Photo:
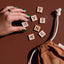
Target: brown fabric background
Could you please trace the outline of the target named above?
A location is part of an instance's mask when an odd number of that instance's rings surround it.
[[[39,33],[34,31],[33,30],[34,25],[38,24],[38,21],[33,22],[29,21],[29,25],[28,29],[27,27],[28,31],[23,33],[18,33],[6,36],[2,38],[0,38],[0,64],[27,64],[28,57],[27,57],[29,52],[35,47],[41,44],[46,41],[48,37],[49,37],[53,22],[53,17],[51,16],[51,12],[60,7],[61,9],[62,7],[62,15],[60,17],[60,21],[59,28],[56,38],[54,40],[55,43],[62,43],[63,45],[64,39],[64,0],[0,0],[0,9],[6,6],[11,6],[9,5],[16,6],[23,9],[27,9],[27,12],[25,13],[32,15],[36,14],[38,17],[38,18],[43,17],[47,18],[46,19],[46,23],[44,24],[39,24],[41,27],[41,31],[43,29],[46,33],[47,34],[44,38],[40,38],[37,34]],[[36,8],[37,6],[41,6],[44,7],[44,10],[42,14],[40,14],[36,13]],[[33,33],[34,33],[36,38],[35,40],[31,41],[28,40],[27,35],[32,33]]]

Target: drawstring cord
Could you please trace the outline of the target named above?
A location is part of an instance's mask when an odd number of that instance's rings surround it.
[[[56,30],[54,36],[50,39],[53,40],[54,39],[57,33],[59,25],[59,17],[61,14],[62,9],[60,8],[56,10],[57,14],[56,13],[57,17],[57,23]],[[29,58],[28,64],[31,64],[32,59],[34,55],[37,50],[38,49],[34,49],[34,50],[31,55],[30,60]]]
[[[51,39],[51,40],[55,40],[54,39],[56,36],[58,31],[59,23],[59,17],[61,14],[62,9],[60,8],[56,10],[57,14],[56,13],[57,17],[57,21],[56,19],[57,23],[56,22],[57,26],[56,24],[56,30],[54,35]]]
[[[54,35],[51,39],[51,40],[55,40],[54,39],[57,33],[59,25],[59,16],[57,16],[57,23],[56,30]]]
[[[36,48],[32,53],[30,58],[28,62],[28,64],[31,64],[32,59],[34,55],[37,50]]]

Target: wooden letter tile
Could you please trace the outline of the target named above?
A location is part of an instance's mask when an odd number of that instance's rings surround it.
[[[29,27],[28,22],[22,22],[22,26],[24,27],[28,27],[28,25]]]
[[[34,34],[30,34],[28,35],[29,39],[30,40],[34,40],[35,38]]]
[[[45,23],[45,18],[40,18],[40,23]]]
[[[38,6],[37,8],[37,12],[40,13],[44,12],[43,11],[43,7]]]
[[[34,16],[31,16],[32,21],[34,21],[38,20],[36,15],[32,15]]]
[[[36,25],[34,28],[34,30],[39,32],[41,28],[39,25]]]
[[[46,34],[42,29],[39,33],[40,37],[44,37]]]

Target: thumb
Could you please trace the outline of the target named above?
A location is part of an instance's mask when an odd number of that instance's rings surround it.
[[[27,29],[24,27],[19,26],[17,27],[12,27],[12,30],[13,32],[22,31],[23,29]]]

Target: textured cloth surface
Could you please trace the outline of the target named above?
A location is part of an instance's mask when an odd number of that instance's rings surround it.
[[[60,48],[58,45],[54,43],[50,40],[50,41],[45,42],[44,44],[38,47],[38,64],[64,64],[64,49]]]

